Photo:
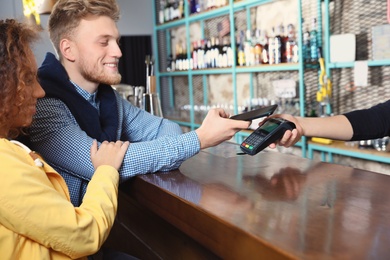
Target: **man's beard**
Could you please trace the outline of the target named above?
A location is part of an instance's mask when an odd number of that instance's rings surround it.
[[[119,73],[115,74],[112,74],[104,73],[104,70],[99,73],[98,74],[98,69],[92,68],[92,69],[83,62],[81,62],[81,74],[86,80],[100,84],[104,84],[111,85],[119,84],[121,81],[121,76]]]

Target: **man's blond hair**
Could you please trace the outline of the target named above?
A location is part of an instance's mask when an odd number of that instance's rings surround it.
[[[65,38],[71,39],[74,32],[80,23],[81,20],[91,16],[106,16],[117,22],[119,19],[119,8],[115,0],[58,0],[53,8],[49,21],[48,28],[51,41],[61,59],[61,53],[59,47],[60,41]]]

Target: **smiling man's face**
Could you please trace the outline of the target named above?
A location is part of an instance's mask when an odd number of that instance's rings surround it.
[[[92,17],[81,20],[81,21],[72,38],[74,44],[75,50],[73,53],[76,57],[74,62],[80,75],[86,81],[97,83],[102,83],[111,85],[120,83],[121,79],[118,69],[118,62],[122,54],[118,44],[119,38],[119,33],[115,22],[111,18],[104,16]]]

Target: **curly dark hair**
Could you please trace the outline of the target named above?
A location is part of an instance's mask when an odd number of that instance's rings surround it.
[[[38,29],[35,27],[17,21],[13,19],[7,19],[5,20],[0,20],[0,137],[5,137],[12,138],[17,136],[22,131],[22,127],[16,127],[14,123],[18,116],[23,115],[24,112],[23,107],[25,99],[31,96],[32,88],[30,83],[32,79],[36,78],[36,66],[31,66],[36,63],[34,56],[31,49],[31,44],[39,38]]]

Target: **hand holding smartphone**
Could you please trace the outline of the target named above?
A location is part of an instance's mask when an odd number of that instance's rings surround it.
[[[269,116],[274,113],[278,105],[276,103],[275,105],[271,105],[269,106],[263,107],[239,114],[231,116],[230,119],[247,121],[251,121],[255,119],[267,116]]]

